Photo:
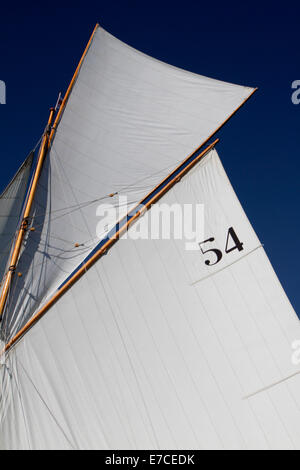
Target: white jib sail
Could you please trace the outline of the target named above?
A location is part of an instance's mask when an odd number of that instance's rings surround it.
[[[194,74],[162,63],[137,51],[118,40],[99,27],[95,34],[69,99],[43,170],[33,209],[35,232],[30,234],[18,268],[23,274],[22,278],[16,280],[7,314],[8,329],[10,337],[58,287],[99,242],[96,230],[99,219],[96,214],[98,204],[111,203],[125,213],[118,196],[126,196],[130,205],[138,202],[224,122],[252,93],[254,89],[222,82]],[[117,192],[115,197],[107,196]]]
[[[21,166],[17,173],[7,187],[0,196],[0,281],[3,277],[7,266],[8,259],[20,218],[23,205],[32,165],[33,155],[30,155]]]
[[[48,312],[9,353],[1,370],[2,388],[10,398],[2,402],[0,444],[3,448],[150,449],[300,449],[300,367],[293,358],[293,344],[300,339],[299,321],[280,284],[260,243],[238,201],[215,150],[213,150],[162,198],[161,202],[171,206],[175,204],[204,204],[204,238],[197,251],[186,251],[186,240],[144,240],[120,239]],[[147,216],[140,218],[141,226],[147,222]]]

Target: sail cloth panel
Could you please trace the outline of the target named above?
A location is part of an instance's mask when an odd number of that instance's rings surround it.
[[[292,364],[292,343],[300,338],[300,324],[277,278],[261,245],[236,197],[216,152],[212,151],[162,198],[161,204],[205,204],[205,240],[215,238],[214,243],[202,245],[204,252],[186,250],[185,240],[144,240],[122,239],[71,288],[10,352],[1,371],[7,389],[11,389],[12,401],[6,405],[1,424],[0,440],[2,448],[150,449],[300,449],[300,382],[299,367]],[[233,228],[244,249],[229,251],[238,243],[231,238],[225,251],[228,228]],[[223,258],[213,267],[204,263],[208,259],[215,261],[216,253],[206,251],[211,248],[222,250]],[[144,215],[140,220],[141,227],[148,221]],[[129,230],[136,230],[137,224]]]
[[[9,256],[14,238],[16,232],[22,209],[29,180],[33,159],[33,154],[30,154],[7,187],[0,196],[0,281],[3,277],[7,266]]]
[[[96,215],[97,205],[106,203],[120,209],[120,216],[127,212],[123,202],[119,202],[118,197],[108,198],[109,194],[117,192],[128,197],[129,206],[139,201],[225,121],[252,93],[254,89],[222,82],[184,71],[153,59],[124,44],[99,27],[94,36],[66,106],[41,178],[33,210],[36,232],[30,233],[25,252],[19,265],[24,277],[15,280],[15,297],[11,299],[7,319],[10,334],[14,334],[40,304],[46,300],[100,241],[95,231],[100,220]]]

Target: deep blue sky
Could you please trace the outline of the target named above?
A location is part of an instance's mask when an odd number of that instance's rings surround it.
[[[300,4],[285,2],[280,6],[270,3],[239,2],[239,5],[230,2],[166,1],[101,0],[97,1],[16,3],[2,1],[0,23],[0,80],[5,80],[7,87],[7,104],[0,107],[0,146],[1,164],[0,185],[3,189],[40,136],[48,117],[48,109],[55,104],[58,92],[65,91],[96,22],[123,41],[152,56],[177,66],[211,77],[240,84],[259,87],[259,91],[219,134],[221,141],[218,147],[221,158],[242,203],[261,240],[265,247],[284,287],[297,312],[300,313],[299,267],[300,263],[299,181],[300,171],[299,137],[300,125],[300,107],[291,103],[291,83],[300,78],[300,50],[299,46]]]

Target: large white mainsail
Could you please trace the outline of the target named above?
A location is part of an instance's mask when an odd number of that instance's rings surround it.
[[[1,371],[3,387],[9,397],[1,411],[0,445],[4,448],[55,449],[59,448],[104,449],[300,449],[300,368],[292,363],[292,343],[300,338],[300,324],[278,280],[260,243],[238,201],[215,150],[213,150],[162,198],[161,202],[171,206],[176,203],[205,204],[205,227],[203,251],[186,251],[185,240],[142,240],[122,239],[73,286],[23,338],[9,354]],[[233,229],[238,241],[226,243],[229,229]],[[216,262],[216,248],[222,252],[222,259],[212,267],[207,264]],[[144,215],[139,223],[144,224],[148,221]]]
[[[0,279],[2,279],[4,275],[12,245],[21,215],[21,210],[24,204],[24,200],[29,180],[33,158],[33,154],[30,154],[7,187],[0,196]]]
[[[205,233],[197,251],[187,251],[185,240],[137,240],[121,238],[104,257],[87,271],[5,355],[1,354],[0,449],[108,449],[179,448],[228,449],[300,449],[300,368],[292,362],[292,344],[300,338],[299,322],[259,242],[234,193],[217,154],[214,149],[161,199],[166,204],[205,204]],[[120,42],[99,27],[95,32],[75,82],[44,165],[34,203],[31,222],[35,230],[28,232],[18,266],[23,277],[14,277],[2,323],[2,336],[7,342],[14,336],[98,244],[96,208],[100,202],[118,203],[115,193],[128,196],[130,206],[142,199],[189,154],[212,134],[251,94],[254,90],[191,74],[154,60]],[[143,215],[139,223],[144,226],[148,219]]]
[[[119,204],[118,198],[108,196],[115,193],[127,196],[129,205],[138,202],[181,162],[213,133],[253,92],[252,88],[239,86],[200,76],[165,64],[143,54],[121,42],[99,27],[96,31],[82,65],[57,130],[51,150],[46,160],[33,208],[35,232],[30,234],[18,268],[23,274],[22,278],[16,280],[6,317],[7,334],[10,338],[58,287],[99,242],[96,233],[97,222],[96,211],[98,205],[105,202]]]

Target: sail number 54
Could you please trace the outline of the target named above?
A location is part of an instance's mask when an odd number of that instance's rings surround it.
[[[215,238],[212,237],[198,244],[203,254],[210,257],[204,261],[206,265],[211,266],[218,264],[222,259],[224,254],[221,250],[216,248],[212,248],[212,243],[215,242]],[[233,227],[228,230],[225,250],[225,254],[228,254],[236,250],[240,251],[240,252],[244,250],[243,243],[239,239]]]

